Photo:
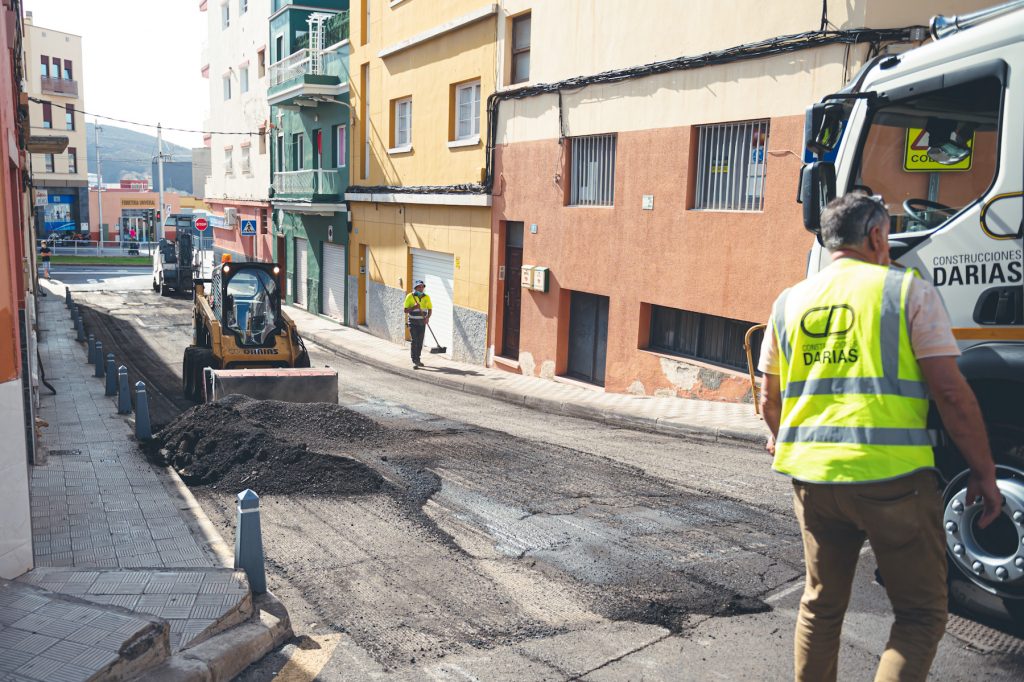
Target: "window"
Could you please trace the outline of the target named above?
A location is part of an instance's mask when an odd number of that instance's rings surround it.
[[[285,55],[283,54],[284,50],[283,35],[278,35],[275,39],[275,51],[276,57],[275,61],[279,61],[283,59]]]
[[[76,148],[69,147],[67,151],[68,155],[68,174],[75,174],[78,172],[77,165],[77,152]]]
[[[249,68],[247,64],[239,68],[240,92],[243,94],[249,92]]]
[[[72,104],[68,104],[64,107],[66,108],[65,117],[66,129],[71,131],[75,131],[75,122],[74,107]]]
[[[50,61],[48,56],[43,55],[40,58],[41,78],[49,78],[49,67]]]
[[[651,305],[650,349],[671,354],[698,359],[740,370],[747,370],[746,354],[743,346],[745,334],[754,323],[660,306]],[[762,332],[758,332],[751,340],[756,366]]]
[[[480,98],[481,88],[480,81],[456,87],[456,115],[455,140],[466,140],[480,137]]]
[[[223,94],[223,99],[226,101],[231,99],[231,85],[230,74],[222,76]]]
[[[225,175],[233,175],[234,170],[233,167],[233,147],[224,147],[224,163]]]
[[[312,168],[317,169],[322,169],[322,132],[319,128],[312,131]]]
[[[69,60],[64,60],[63,78],[67,80],[73,80],[73,71],[72,62]]]
[[[52,58],[52,62],[51,77],[54,79],[61,79],[61,58]]]
[[[296,133],[292,135],[292,170],[300,170],[304,168],[304,135],[301,133]]]
[[[335,141],[335,166],[338,168],[344,168],[346,165],[347,150],[346,145],[346,134],[347,126],[336,126]]]
[[[512,26],[511,71],[511,84],[520,83],[528,81],[530,77],[531,13],[527,13],[513,19]]]
[[[411,98],[405,98],[400,100],[396,100],[393,105],[393,147],[397,149],[405,149],[411,147],[412,143],[411,130],[412,103]]]
[[[230,11],[229,4],[226,2],[221,5],[221,9],[222,29],[227,29],[230,25]]]
[[[283,133],[278,133],[276,140],[276,148],[277,170],[279,172],[284,172],[284,137]]]
[[[266,75],[266,49],[260,49],[257,54],[258,68],[258,78],[263,79]]]
[[[740,123],[700,126],[698,130],[698,144],[697,175],[694,208],[709,210],[762,211],[764,202],[765,174],[765,153],[769,128],[767,119]]]
[[[52,104],[49,102],[42,103],[43,123],[43,128],[49,129],[53,127],[52,112]]]
[[[44,154],[44,160],[45,172],[49,173],[53,173],[55,168],[55,157],[53,153]]]
[[[251,175],[251,158],[250,151],[251,147],[247,144],[241,146],[240,153],[240,157],[241,173],[244,175]]]
[[[239,0],[239,15],[242,15],[246,13],[248,9],[248,0]]]
[[[616,134],[570,138],[571,144],[571,165],[570,172],[571,184],[570,205],[579,206],[612,206],[614,201],[615,158],[616,152]]]

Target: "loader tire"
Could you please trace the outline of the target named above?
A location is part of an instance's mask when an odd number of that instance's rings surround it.
[[[304,350],[296,357],[295,366],[297,368],[307,368],[311,367],[311,363],[308,351]]]
[[[195,400],[194,379],[193,367],[195,364],[195,354],[199,349],[194,346],[189,346],[184,351],[182,367],[182,389],[184,397],[190,400]]]

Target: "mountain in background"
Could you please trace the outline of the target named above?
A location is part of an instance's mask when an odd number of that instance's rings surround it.
[[[137,179],[150,178],[152,171],[152,161],[157,152],[157,140],[156,136],[102,123],[99,138],[104,183],[113,183],[123,179]],[[96,156],[94,124],[87,122],[87,153],[89,173],[96,173]],[[164,140],[164,152],[173,156],[167,160],[181,161],[191,161],[191,149],[170,143]]]

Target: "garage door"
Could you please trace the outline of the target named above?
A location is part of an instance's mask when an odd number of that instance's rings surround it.
[[[452,254],[413,249],[413,280],[423,280],[426,285],[426,293],[430,296],[433,307],[433,313],[430,320],[430,326],[437,338],[439,344],[448,348],[450,353],[452,348],[453,330],[453,284],[454,259]],[[424,345],[432,346],[434,340],[428,331]]]
[[[294,238],[294,247],[295,265],[294,269],[295,287],[295,296],[294,300],[297,305],[305,307],[308,301],[307,294],[307,243],[306,239]]]
[[[323,249],[322,284],[323,293],[322,313],[344,323],[346,271],[346,251],[345,246],[324,242]]]

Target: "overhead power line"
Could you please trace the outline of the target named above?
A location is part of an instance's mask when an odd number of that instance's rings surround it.
[[[162,126],[163,130],[168,131],[202,134],[205,135],[234,135],[257,136],[262,134],[258,131],[243,132],[237,131],[210,131]],[[143,127],[156,128],[161,127],[161,125],[128,120],[86,111],[79,109],[75,109],[76,112],[84,115],[116,122]],[[41,104],[54,104],[53,102],[33,97],[28,97],[29,101]]]

